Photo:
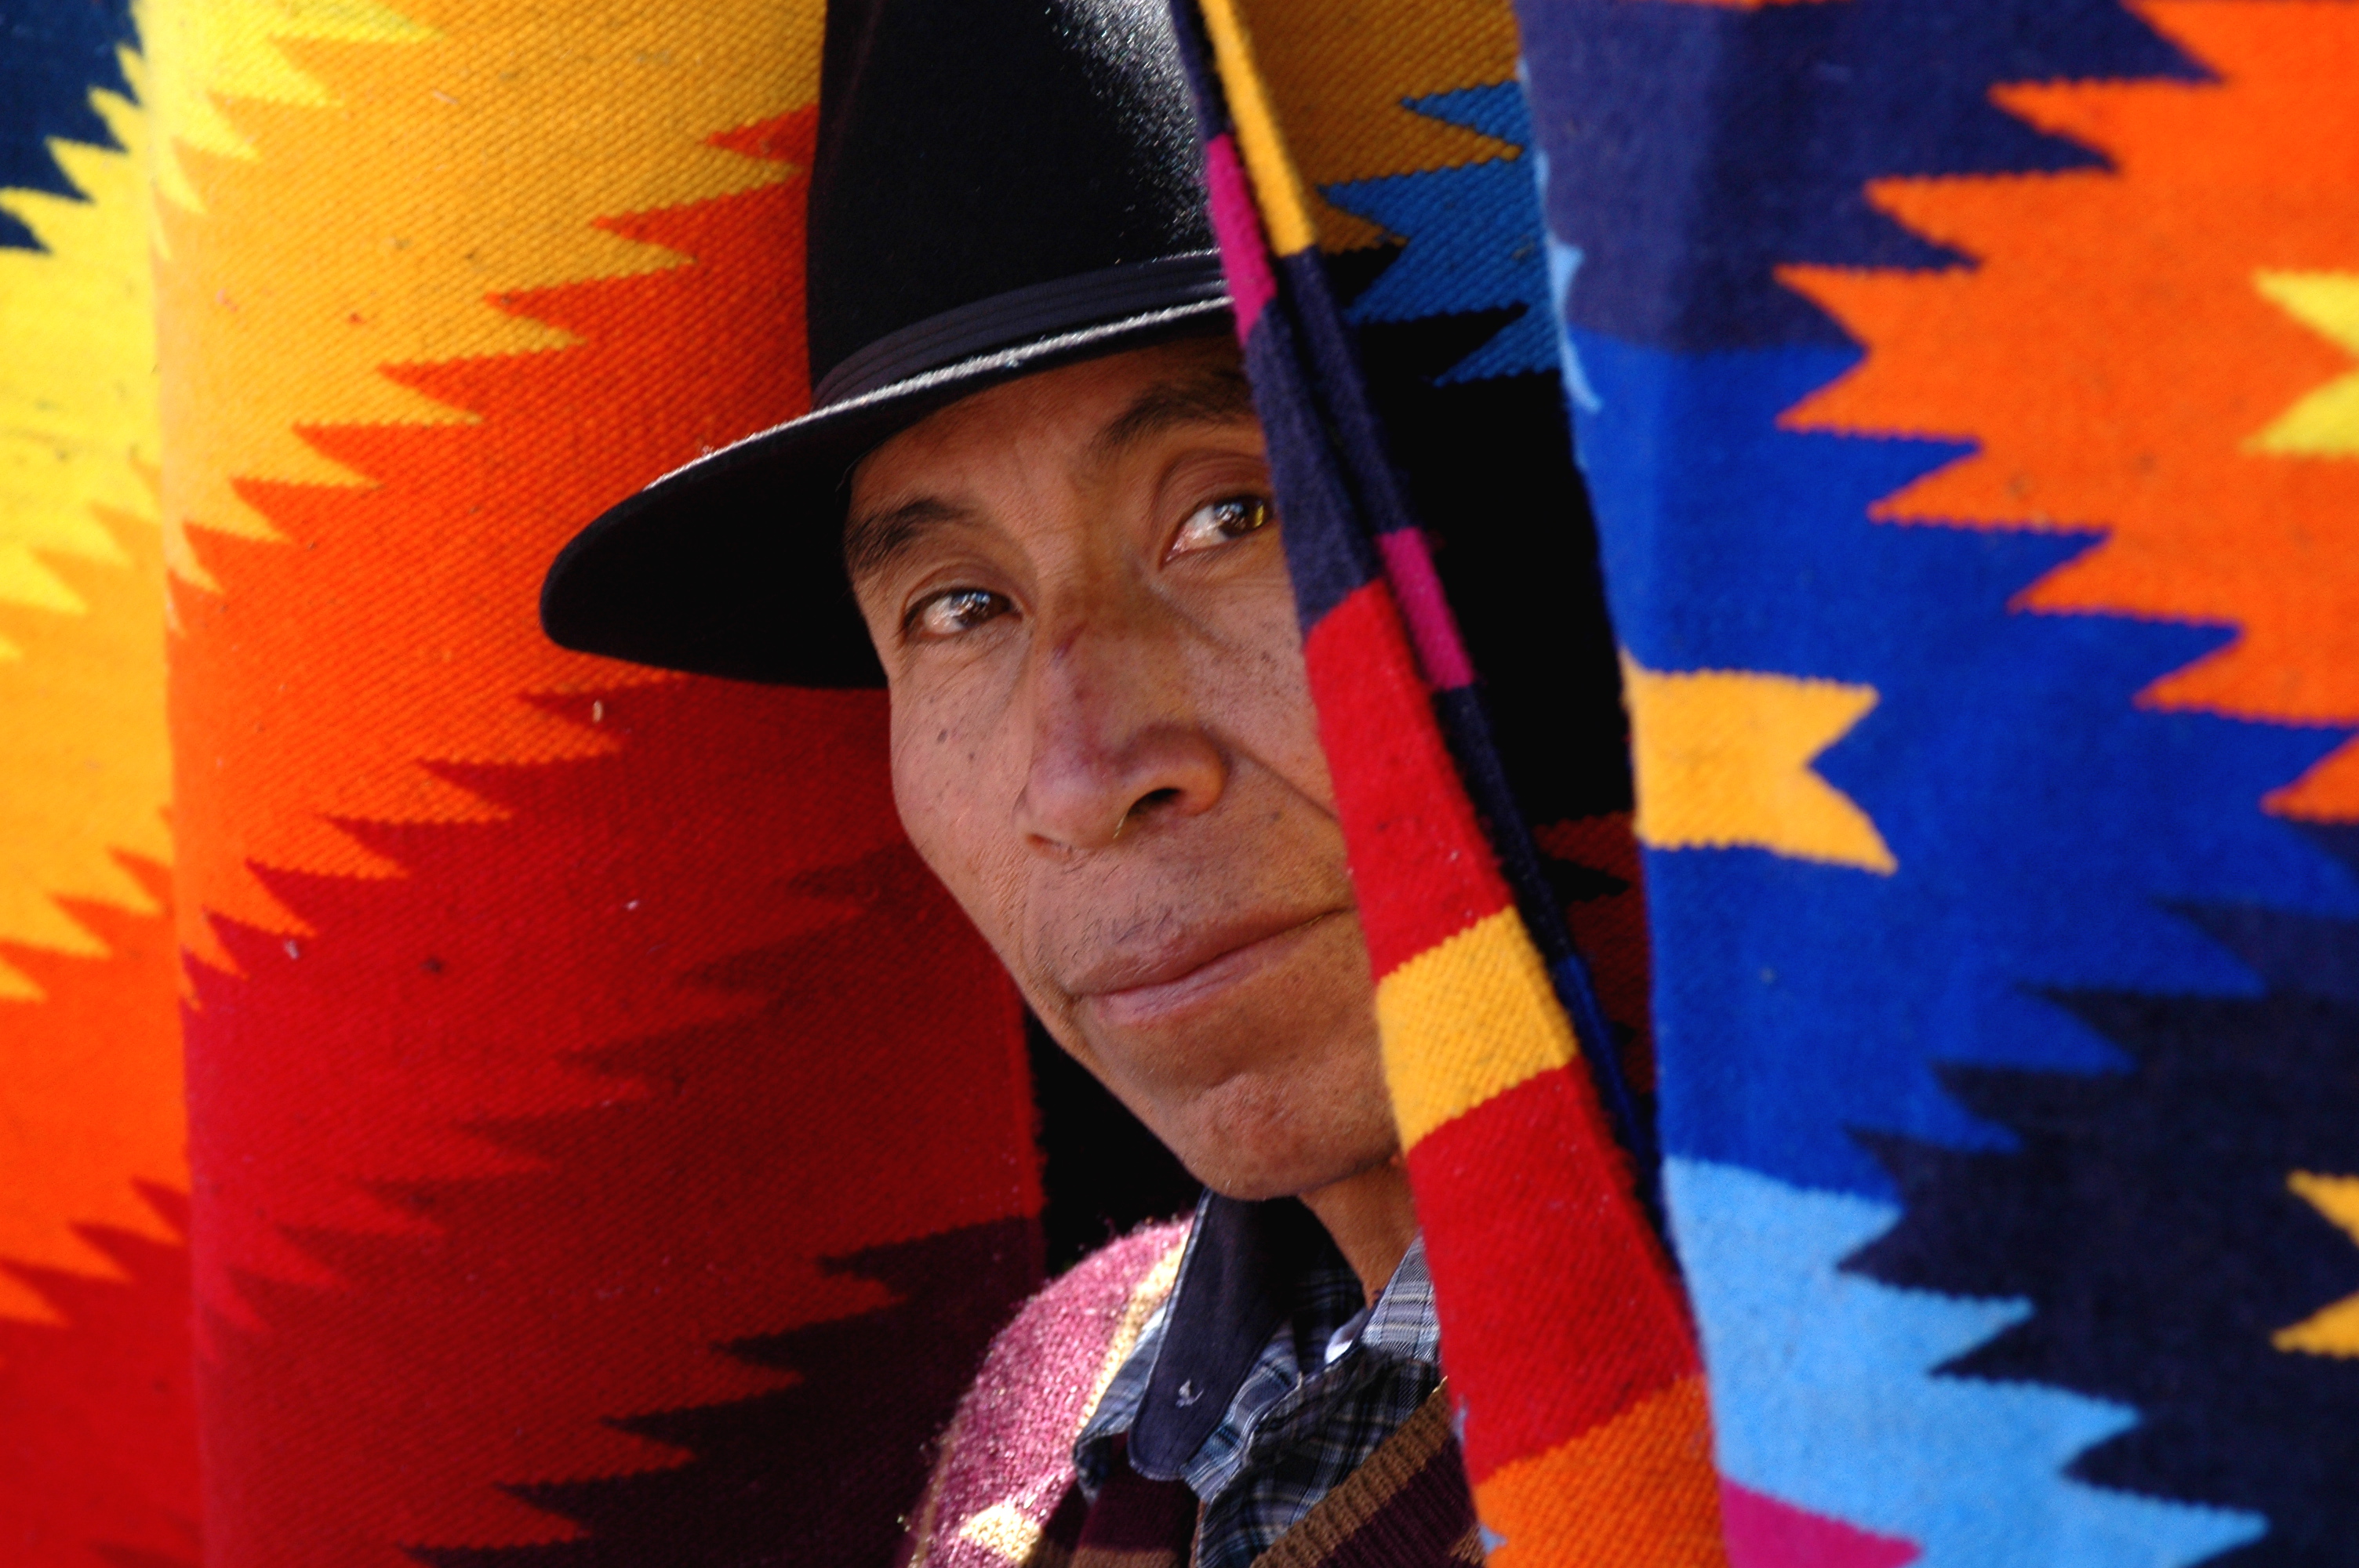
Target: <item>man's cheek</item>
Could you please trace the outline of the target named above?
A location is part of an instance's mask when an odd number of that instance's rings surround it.
[[[924,714],[909,712],[897,694],[894,717],[891,776],[897,812],[915,849],[940,880],[959,892],[962,881],[958,852],[962,836],[956,826],[963,809],[958,795],[958,773],[944,752],[955,737],[925,721]]]
[[[1227,607],[1223,636],[1207,651],[1194,678],[1224,730],[1258,762],[1324,813],[1333,810],[1332,784],[1321,741],[1290,585],[1281,573],[1272,585],[1261,585]]]
[[[1011,840],[1012,812],[995,802],[991,778],[961,732],[915,716],[919,722],[897,729],[893,775],[897,804],[903,825],[919,854],[1003,958],[1009,958],[1021,914],[1019,849]]]

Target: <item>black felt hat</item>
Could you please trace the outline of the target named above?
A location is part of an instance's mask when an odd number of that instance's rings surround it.
[[[599,517],[560,553],[542,588],[542,625],[560,645],[645,664],[754,680],[818,686],[878,685],[882,676],[844,582],[840,552],[846,475],[863,454],[937,409],[983,388],[1037,370],[1218,327],[1229,307],[1204,204],[1200,146],[1166,0],[836,0],[829,8],[808,225],[807,295],[814,411],[669,474]]]

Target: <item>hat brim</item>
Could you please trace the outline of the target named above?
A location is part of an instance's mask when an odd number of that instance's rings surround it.
[[[560,646],[643,665],[762,683],[828,687],[881,687],[885,678],[843,574],[841,536],[850,470],[869,450],[944,406],[995,384],[1067,363],[1206,332],[1228,320],[1228,301],[1212,298],[1144,311],[973,357],[896,382],[741,440],[668,474],[603,514],[566,546],[544,580],[539,607],[543,630]]]

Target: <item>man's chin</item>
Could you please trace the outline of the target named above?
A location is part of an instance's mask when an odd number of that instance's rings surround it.
[[[1116,1009],[1103,996],[1082,997],[1065,1019],[1083,1047],[1075,1054],[1157,1133],[1198,1178],[1217,1192],[1241,1198],[1266,1198],[1313,1191],[1389,1157],[1397,1138],[1383,1075],[1364,947],[1355,916],[1341,911],[1289,929],[1224,964]]]
[[[1191,1097],[1175,1111],[1149,1116],[1151,1125],[1195,1176],[1213,1191],[1233,1198],[1254,1200],[1297,1195],[1334,1184],[1388,1159],[1397,1151],[1397,1135],[1381,1082],[1353,1072],[1273,1080],[1251,1074],[1238,1075]]]
[[[1260,1201],[1313,1194],[1343,1182],[1391,1159],[1398,1148],[1394,1142],[1375,1142],[1353,1158],[1337,1159],[1331,1155],[1282,1162],[1252,1159],[1223,1162],[1222,1152],[1215,1152],[1201,1169],[1183,1156],[1183,1162],[1208,1189],[1227,1197],[1243,1201]]]

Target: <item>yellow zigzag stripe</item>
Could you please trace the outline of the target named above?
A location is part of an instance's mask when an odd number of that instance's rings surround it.
[[[265,288],[248,287],[248,278],[215,278],[200,311],[170,286],[189,269],[169,266],[187,243],[184,226],[205,213],[206,159],[256,163],[262,155],[236,121],[264,104],[324,109],[339,102],[328,86],[293,62],[280,46],[296,40],[418,44],[440,35],[372,0],[134,0],[134,12],[151,74],[143,91],[154,128],[154,188],[165,199],[155,243],[168,269],[158,312],[166,362],[185,365],[192,356],[178,350],[179,341],[206,330],[248,341],[250,358],[196,385],[168,375],[161,394],[166,421],[173,426],[172,461],[163,471],[167,562],[176,577],[209,588],[213,586],[185,540],[191,522],[247,537],[276,538],[275,530],[229,490],[212,438],[240,413],[257,412],[257,388],[311,362],[266,340],[274,321],[254,319],[266,309],[278,316],[277,294],[315,270],[321,227],[315,214],[289,210],[282,224],[280,274]],[[375,363],[351,390],[349,407],[310,410],[321,423],[450,422],[450,410],[375,374]],[[355,482],[357,477],[322,457],[284,427],[271,431],[275,451],[238,477],[326,484]],[[185,504],[190,475],[213,481],[201,506]],[[380,242],[398,249],[404,237],[388,232]],[[544,346],[558,335],[542,331],[531,346]]]
[[[1317,238],[1305,189],[1287,150],[1266,83],[1256,62],[1250,36],[1235,0],[1203,0],[1202,13],[1235,130],[1241,156],[1250,176],[1270,243],[1277,255],[1289,255],[1309,248]]]
[[[2359,369],[2306,395],[2250,443],[2253,449],[2286,455],[2359,457]],[[2359,274],[2263,272],[2255,274],[2256,289],[2304,325],[2359,357]]]
[[[1378,982],[1375,1005],[1387,1078],[1404,1147],[1413,1146],[1436,1128],[1544,1072],[1575,1061],[1577,1044],[1539,957],[1513,908],[1492,914],[1398,967]]]
[[[29,227],[42,250],[0,249],[0,625],[14,640],[0,663],[0,943],[92,958],[109,956],[99,939],[65,913],[60,898],[156,914],[155,900],[114,859],[116,851],[168,860],[162,571],[154,488],[158,452],[147,118],[134,102],[99,91],[90,100],[125,151],[52,140],[49,151],[85,200],[28,191],[0,191],[0,205]],[[126,964],[110,975],[112,1021],[67,1031],[27,974],[0,963],[0,1254],[11,1262],[116,1279],[121,1270],[79,1227],[103,1225],[162,1240],[170,1233],[133,1187],[139,1179],[185,1187],[185,1112],[168,971]],[[0,1318],[61,1322],[52,1306],[22,1280],[0,1275]],[[125,56],[125,74],[137,91],[139,60]]]
[[[1869,815],[1812,769],[1814,759],[1854,727],[1879,699],[1872,687],[1747,671],[1654,672],[1624,656],[1625,701],[1631,716],[1637,801],[1636,829],[1639,841],[1658,849],[1751,846],[1788,857],[1892,873],[1897,863]]]
[[[154,568],[156,505],[151,482],[158,460],[144,116],[120,95],[96,92],[91,99],[126,152],[53,141],[50,151],[87,201],[22,190],[0,191],[0,205],[28,226],[46,250],[0,249],[0,604],[31,607],[8,615],[27,644],[5,644],[0,671],[0,940],[91,957],[104,950],[54,902],[60,894],[150,914],[155,904],[109,854],[126,849],[160,861],[169,859],[160,576],[122,592],[93,573],[146,575]],[[91,563],[70,575],[106,590],[103,608],[89,604],[44,558]],[[38,997],[27,979],[0,964],[0,997]]]
[[[46,251],[0,249],[0,600],[75,613],[85,606],[36,556],[38,551],[123,565],[124,554],[89,510],[95,503],[146,515],[155,503],[134,464],[154,470],[159,460],[154,367],[153,287],[146,216],[144,124],[137,108],[116,94],[97,91],[91,101],[128,153],[52,139],[49,151],[86,201],[30,190],[0,190],[0,207],[31,229]]]
[[[1321,247],[1332,251],[1375,245],[1386,237],[1375,225],[1329,204],[1317,193],[1336,183],[1414,173],[1516,155],[1511,145],[1411,110],[1407,102],[1439,92],[1505,82],[1516,76],[1520,41],[1509,0],[1354,0],[1347,6],[1300,4],[1300,0],[1225,0],[1223,14],[1241,6],[1235,26],[1250,34],[1257,95],[1266,92],[1270,114],[1282,128],[1291,167],[1309,193],[1307,211]]]
[[[2276,1333],[2272,1337],[2274,1346],[2282,1351],[2344,1357],[2359,1357],[2359,1293],[2330,1305],[2301,1323]],[[2359,1243],[2359,1176],[2321,1176],[2298,1171],[2288,1177],[2288,1187],[2355,1241]]]
[[[158,188],[164,195],[190,211],[202,211],[201,200],[180,163],[179,146],[186,146],[225,157],[253,158],[254,147],[224,114],[217,99],[245,99],[320,107],[335,102],[321,82],[297,68],[277,46],[281,39],[310,39],[374,42],[419,41],[435,36],[432,30],[370,0],[138,0],[134,12],[158,90],[148,99],[156,131]]]
[[[296,434],[296,426],[469,423],[464,416],[380,373],[380,365],[555,351],[571,335],[496,307],[498,292],[651,273],[681,265],[679,254],[597,227],[595,220],[730,195],[787,178],[780,166],[706,145],[713,133],[795,108],[816,97],[817,48],[770,46],[820,22],[817,6],[786,7],[782,23],[759,25],[734,5],[578,7],[544,12],[472,0],[400,0],[416,22],[381,11],[286,10],[260,0],[177,0],[178,25],[205,38],[242,41],[157,61],[158,99],[180,104],[274,81],[281,96],[223,97],[222,119],[252,151],[233,156],[190,142],[180,158],[196,203],[161,202],[159,337],[170,455],[164,480],[168,561],[185,580],[204,580],[179,533],[189,525],[268,540],[276,533],[236,490],[237,480],[331,485],[360,482]],[[280,25],[303,27],[299,80],[272,41]],[[321,43],[333,16],[382,44]],[[228,85],[193,71],[244,70]]]

